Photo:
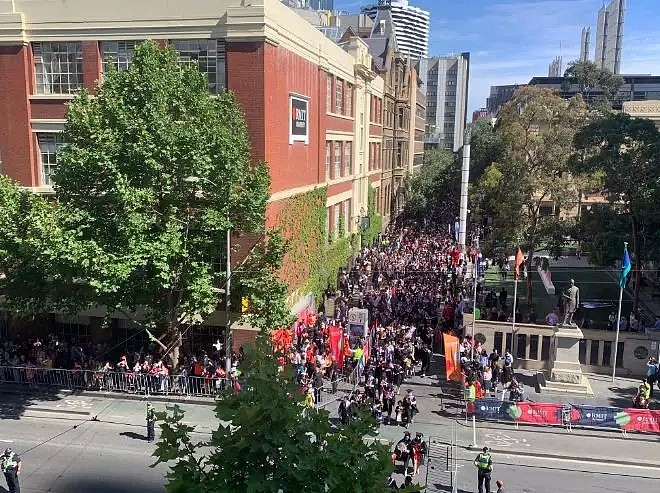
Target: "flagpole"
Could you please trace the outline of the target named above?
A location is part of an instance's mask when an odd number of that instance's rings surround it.
[[[516,351],[515,331],[516,317],[517,298],[518,282],[518,275],[516,275],[514,281],[514,296],[513,305],[512,328],[512,339],[511,350],[515,355]]]
[[[476,318],[477,296],[477,289],[479,276],[478,269],[478,257],[475,252],[475,257],[473,261],[473,282],[474,286],[473,295],[473,319],[471,327],[471,336],[472,342],[471,359],[474,360],[474,337]],[[479,244],[479,237],[477,234],[476,239],[476,246],[478,252]]]
[[[616,372],[616,366],[618,349],[618,345],[620,329],[620,323],[622,308],[622,301],[624,286],[623,288],[623,283],[620,282],[620,289],[618,307],[618,312],[616,322],[616,331],[614,353],[614,358],[612,376],[612,382],[616,381],[615,380]],[[627,250],[627,246],[628,242],[624,242],[624,252],[628,251]],[[623,269],[623,264],[621,268]]]

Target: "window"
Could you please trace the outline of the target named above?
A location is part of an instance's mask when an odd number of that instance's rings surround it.
[[[344,226],[345,230],[344,233],[347,233],[350,229],[350,199],[348,199],[343,202],[344,210],[343,209],[344,222]]]
[[[337,237],[339,232],[340,220],[341,208],[341,204],[336,204],[334,207],[334,221],[333,226],[334,236]]]
[[[114,66],[119,71],[126,70],[130,67],[134,55],[135,47],[140,41],[105,41],[101,43],[101,48],[103,64],[103,71],[107,72],[110,66]]]
[[[32,44],[36,76],[36,88],[37,94],[72,94],[82,87],[83,81],[82,56],[82,46],[80,42],[38,42]]]
[[[586,364],[586,358],[587,342],[584,338],[579,341],[579,362],[584,365]]]
[[[342,165],[342,151],[340,142],[334,142],[334,174],[333,179],[337,179],[341,177]]]
[[[518,334],[517,339],[517,345],[516,358],[521,359],[526,359],[527,334]]]
[[[347,176],[352,174],[352,142],[346,142],[344,145],[344,163],[345,173]]]
[[[179,54],[179,62],[185,66],[192,64],[196,65],[201,73],[207,76],[210,94],[217,94],[226,88],[225,74],[225,42],[214,39],[205,40],[201,39],[199,40],[174,40],[170,42]]]
[[[351,84],[347,84],[346,92],[345,109],[345,114],[348,116],[353,116],[353,85]]]
[[[496,331],[494,335],[494,341],[493,345],[494,349],[497,349],[500,354],[503,354],[503,350],[502,346],[503,340],[503,333],[498,331]]]
[[[326,112],[332,112],[333,104],[333,86],[332,88],[333,82],[333,78],[331,74],[327,74],[327,87],[326,92],[327,90],[326,99]]]
[[[61,133],[38,133],[37,136],[39,148],[42,172],[42,185],[47,186],[52,186],[53,184],[52,176],[57,166],[57,156],[58,150],[63,146],[63,138]]]
[[[331,211],[332,207],[327,207],[326,210],[326,231],[328,232],[328,236],[329,236],[331,224]]]
[[[617,345],[617,349],[616,366],[619,367],[623,367],[623,359],[625,344],[624,342],[619,342]]]
[[[332,159],[332,143],[330,142],[326,142],[326,154],[325,173],[326,181],[330,180],[331,165]]]
[[[339,114],[343,114],[343,80],[337,78],[335,82],[336,89],[335,94],[335,113]]]

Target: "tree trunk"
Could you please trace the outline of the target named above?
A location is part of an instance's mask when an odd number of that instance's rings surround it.
[[[180,354],[180,349],[182,345],[182,335],[180,330],[178,326],[170,329],[170,333],[172,334],[172,344],[170,352],[170,356],[172,360],[173,368],[174,369],[178,366]]]
[[[641,258],[639,250],[638,231],[638,222],[634,214],[632,217],[632,247],[634,258],[634,262],[632,266],[634,278],[634,288],[633,293],[634,293],[632,309],[634,313],[638,310],[639,300],[639,295],[641,284]]]

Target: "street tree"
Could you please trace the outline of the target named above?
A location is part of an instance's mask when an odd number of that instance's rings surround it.
[[[106,72],[94,98],[83,89],[68,106],[64,136],[65,146],[58,152],[58,166],[53,178],[57,201],[49,206],[32,199],[34,215],[53,214],[50,224],[56,233],[44,254],[53,257],[35,265],[33,269],[42,269],[50,284],[59,279],[78,286],[67,293],[65,289],[29,292],[34,280],[19,276],[23,289],[9,294],[16,302],[47,298],[54,304],[68,305],[72,311],[95,305],[105,305],[110,313],[120,312],[153,330],[171,349],[172,360],[176,363],[182,335],[189,326],[200,323],[217,308],[227,277],[225,257],[227,230],[236,238],[246,233],[265,236],[254,252],[258,258],[231,278],[234,284],[249,287],[272,286],[271,298],[255,291],[252,306],[258,310],[257,323],[276,323],[263,317],[270,306],[281,315],[282,289],[272,277],[282,245],[269,240],[264,231],[265,209],[269,195],[269,175],[266,163],[251,163],[248,135],[243,115],[233,94],[226,92],[209,98],[208,81],[195,67],[181,65],[173,48],[160,49],[153,41],[138,45],[129,70]],[[133,316],[140,310],[145,317]]]
[[[285,363],[280,369],[270,346],[260,337],[255,347],[247,346],[245,360],[241,367],[244,377],[240,392],[226,391],[217,402],[215,410],[218,426],[207,441],[197,442],[193,436],[194,426],[183,424],[184,414],[177,406],[160,415],[162,432],[154,455],[158,463],[173,463],[168,473],[166,489],[169,493],[212,492],[222,493],[271,492],[343,493],[347,492],[382,493],[392,469],[388,446],[367,437],[376,437],[378,424],[370,415],[362,413],[348,424],[335,426],[330,423],[328,410],[304,407],[304,397],[295,382],[293,366]]]
[[[423,163],[419,171],[410,178],[408,198],[406,203],[405,214],[411,217],[426,217],[445,222],[453,221],[453,215],[458,206],[456,194],[460,181],[460,166],[456,161],[452,153],[444,150],[431,149],[425,151]]]
[[[580,61],[576,60],[569,63],[564,75],[565,81],[565,86],[569,86],[573,84],[577,85],[580,91],[589,102],[592,109],[606,114],[611,111],[611,105],[609,101],[616,95],[618,90],[624,81],[620,75],[614,74],[607,69],[598,67],[593,61]],[[598,86],[602,93],[602,98],[598,98],[592,101],[592,93]]]
[[[510,101],[501,109],[496,127],[505,145],[506,151],[500,162],[493,163],[486,170],[475,190],[494,212],[492,232],[486,239],[486,247],[494,254],[503,254],[520,245],[528,256],[528,268],[531,269],[533,256],[538,247],[545,246],[557,238],[557,229],[566,226],[559,218],[559,212],[564,208],[573,209],[577,201],[577,192],[581,187],[577,182],[579,178],[570,174],[569,160],[573,138],[576,132],[584,123],[587,111],[586,107],[580,95],[566,101],[552,91],[531,86],[519,89]],[[527,296],[530,305],[532,294],[532,276],[528,276]]]
[[[615,213],[623,214],[627,217],[630,230],[627,234],[621,231],[621,241],[630,237],[634,263],[634,310],[638,307],[641,266],[646,254],[642,249],[641,239],[649,237],[655,238],[660,220],[660,211],[657,206],[660,202],[660,133],[651,120],[643,119],[636,119],[624,114],[617,114],[592,122],[576,134],[574,141],[576,152],[572,160],[574,169],[579,172],[600,172],[603,176],[603,186]]]

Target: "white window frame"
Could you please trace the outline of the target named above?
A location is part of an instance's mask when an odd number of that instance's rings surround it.
[[[38,132],[36,135],[39,151],[41,182],[42,186],[48,186],[52,187],[54,183],[52,176],[57,166],[57,154],[64,144],[62,132]]]
[[[206,75],[209,85],[209,92],[214,95],[219,94],[226,89],[226,44],[223,40],[217,39],[182,39],[178,40],[170,40],[170,44],[179,54],[179,63],[184,66],[192,64],[196,64],[200,72]]]
[[[83,67],[82,42],[33,42],[32,47],[34,59],[35,75],[35,86],[36,94],[73,94],[83,87]]]

